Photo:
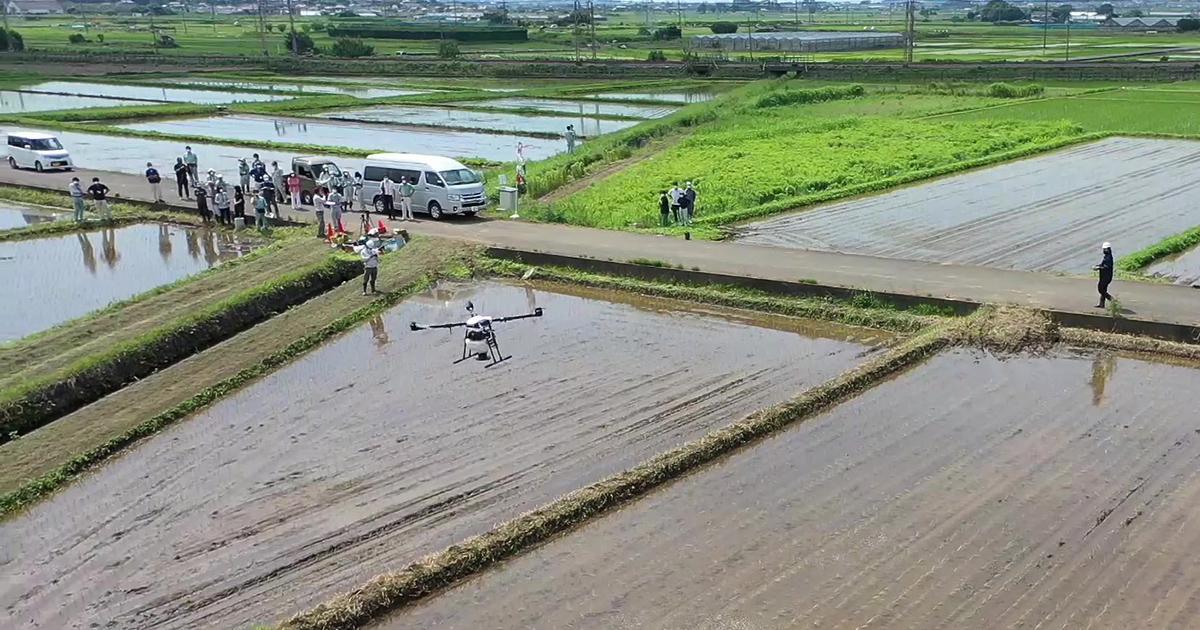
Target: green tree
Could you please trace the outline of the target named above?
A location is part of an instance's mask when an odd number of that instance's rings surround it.
[[[275,27],[278,32],[282,33],[286,32],[287,28],[287,25],[283,24],[279,24]]]
[[[485,10],[482,15],[482,19],[491,24],[507,24],[508,22],[507,11],[494,7]]]
[[[339,57],[348,57],[352,58],[374,56],[374,46],[364,43],[361,39],[343,38],[337,39],[331,48],[332,55]]]
[[[980,20],[986,22],[1012,22],[1024,20],[1027,17],[1025,12],[1003,0],[992,0],[980,11]]]
[[[284,35],[286,44],[287,50],[301,54],[312,53],[315,49],[315,45],[310,35],[303,32],[293,32]],[[293,51],[293,46],[295,46],[295,50]]]
[[[312,29],[312,28],[311,24],[307,23],[302,23],[300,27],[302,32],[305,33],[309,33]]]
[[[648,54],[647,61],[656,62],[663,62],[667,61],[665,53],[661,50],[653,50]]]
[[[79,33],[73,33],[68,37],[70,44],[82,44],[86,42],[86,38],[83,34]]]
[[[682,35],[681,29],[677,26],[672,25],[656,29],[653,34],[653,39],[659,41],[680,39]]]
[[[1111,17],[1115,15],[1115,10],[1112,4],[1108,3],[1102,3],[1097,9],[1097,13]]]
[[[1181,18],[1176,25],[1179,32],[1187,32],[1200,31],[1200,19],[1190,18]]]
[[[724,22],[716,22],[710,25],[711,32],[715,34],[729,34],[736,33],[738,29],[738,25],[735,23],[722,21]]]
[[[1063,4],[1051,10],[1051,15],[1055,22],[1061,23],[1065,23],[1069,17],[1073,9],[1072,5]]]
[[[1133,9],[1125,13],[1126,17],[1144,17],[1144,12],[1140,9]]]
[[[311,30],[318,33],[326,31],[327,26],[324,22],[318,21],[314,21],[311,26]]]
[[[457,42],[450,40],[444,40],[440,42],[438,49],[438,56],[442,58],[451,59],[456,58],[461,54]]]

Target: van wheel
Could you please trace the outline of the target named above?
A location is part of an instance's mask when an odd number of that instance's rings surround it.
[[[439,204],[435,201],[429,203],[428,212],[431,218],[435,220],[440,220],[442,217],[442,210]]]
[[[40,161],[36,161],[34,165],[34,168],[36,172],[43,172],[43,167],[41,162]]]
[[[375,196],[372,203],[374,210],[377,214],[382,214],[384,211],[382,200],[382,196]]]
[[[14,157],[9,156],[8,161],[10,168],[14,169],[18,169],[18,166],[16,161]]]
[[[307,191],[302,191],[300,194],[301,205],[313,205],[313,196],[311,192]]]

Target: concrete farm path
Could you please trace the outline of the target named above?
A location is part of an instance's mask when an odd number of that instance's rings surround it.
[[[1095,315],[1104,313],[1093,306],[1097,298],[1094,278],[1002,269],[734,243],[692,240],[638,233],[516,221],[486,219],[434,221],[427,219],[401,225],[410,231],[518,250],[622,262],[638,259],[654,259],[687,269],[698,268],[704,272],[785,282],[812,281],[822,285],[861,289],[866,291],[989,303],[1013,304],[1065,313]],[[1192,326],[1200,325],[1200,291],[1182,286],[1118,280],[1109,291],[1120,299],[1126,319]],[[147,201],[150,189],[143,177],[110,172],[77,169],[73,174],[85,182],[98,175],[120,198]],[[63,191],[73,173],[34,173],[30,171],[0,170],[0,183]],[[293,212],[288,208],[284,218],[307,222],[312,220],[312,211]],[[178,203],[172,180],[163,183],[164,195],[170,203]]]

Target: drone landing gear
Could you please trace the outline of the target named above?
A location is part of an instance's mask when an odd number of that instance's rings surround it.
[[[454,361],[453,364],[457,364],[472,358],[480,362],[491,361],[483,367],[487,368],[502,362],[512,357],[502,355],[494,336],[489,335],[486,341],[486,350],[480,351],[468,351],[468,342],[464,340],[463,355],[460,359]]]

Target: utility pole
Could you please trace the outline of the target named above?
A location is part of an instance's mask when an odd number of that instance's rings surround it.
[[[681,31],[683,26],[682,13],[681,3],[680,0],[677,0],[678,25]],[[681,35],[682,38],[682,32]]]
[[[800,31],[799,8],[799,0],[795,0],[794,7],[794,31]]]
[[[914,14],[915,4],[915,0],[907,0],[905,7],[905,29],[906,33],[905,50],[905,62],[910,64],[914,62],[915,30],[915,18]]]
[[[1047,43],[1048,25],[1049,17],[1048,0],[1045,0],[1043,18],[1043,56],[1046,56],[1047,52]]]
[[[1070,17],[1069,12],[1065,18],[1066,28],[1066,36],[1065,61],[1069,61],[1070,49]]]
[[[573,35],[575,54],[575,60],[577,63],[580,59],[579,43],[579,19],[580,7],[579,0],[575,0],[573,14]]]
[[[590,17],[589,20],[591,43],[592,59],[595,60],[597,55],[597,46],[595,24],[594,0],[589,0],[589,13]]]
[[[260,43],[264,56],[269,55],[267,48],[265,38],[265,24],[264,5],[266,0],[258,0],[257,4],[258,12],[258,27],[260,38]]]
[[[214,34],[217,32],[217,24],[215,14],[215,5],[212,0],[209,0],[210,13],[212,24]]]
[[[291,42],[291,48],[293,55],[299,56],[299,52],[297,42],[297,35],[294,20],[294,13],[292,0],[287,0],[287,6],[289,21],[289,26],[290,30],[289,35]]]

